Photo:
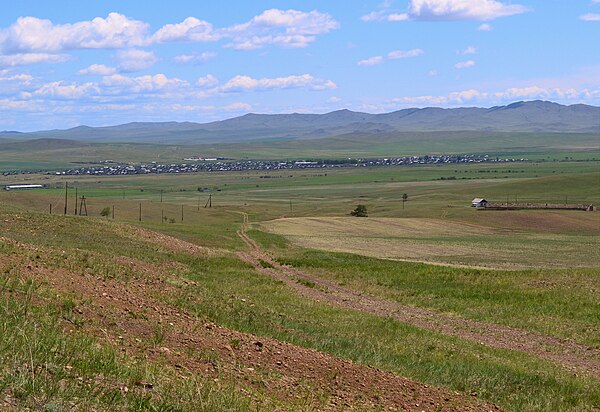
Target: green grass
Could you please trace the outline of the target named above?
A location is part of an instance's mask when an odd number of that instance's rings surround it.
[[[298,250],[294,252],[281,253],[280,262],[314,273],[343,285],[405,304],[433,309],[481,321],[496,323],[533,331],[546,335],[572,339],[581,343],[600,349],[600,290],[597,286],[600,281],[600,269],[576,269],[554,270],[542,269],[511,271],[485,270],[447,267],[416,263],[396,262],[343,253],[335,253],[312,250]]]
[[[77,331],[65,332],[67,325],[61,320],[67,316],[72,317],[71,304],[32,303],[48,294],[40,293],[39,285],[4,274],[0,279],[0,409],[10,406],[10,410],[62,411],[67,410],[129,411],[180,411],[187,410],[210,411],[236,411],[253,410],[252,405],[235,391],[233,387],[191,374],[181,379],[178,372],[159,362],[151,363],[129,358],[110,347],[99,345],[94,339]],[[139,386],[135,382],[151,382],[153,387],[151,391]]]
[[[600,404],[600,386],[596,378],[578,376],[558,366],[518,352],[493,349],[474,342],[420,329],[400,322],[330,306],[299,297],[283,284],[260,274],[229,252],[245,248],[235,233],[242,223],[241,211],[249,214],[252,222],[284,216],[345,216],[359,203],[366,203],[371,216],[410,217],[434,217],[498,228],[520,226],[508,218],[516,215],[478,213],[467,206],[475,195],[502,198],[507,194],[549,198],[569,197],[598,202],[600,174],[594,162],[546,163],[521,165],[479,165],[327,171],[294,171],[289,178],[281,172],[271,172],[272,179],[259,178],[266,172],[111,178],[78,178],[79,190],[89,193],[90,218],[42,214],[52,201],[60,211],[61,190],[0,193],[0,228],[2,236],[39,247],[37,253],[10,242],[0,242],[0,256],[24,255],[31,260],[38,258],[49,267],[93,272],[125,282],[137,276],[115,263],[115,256],[126,256],[152,263],[179,262],[183,268],[177,275],[193,280],[174,295],[164,294],[164,300],[226,327],[291,342],[438,386],[469,393],[513,411],[592,410]],[[251,229],[250,235],[286,262],[353,287],[405,303],[456,313],[469,318],[502,323],[598,346],[598,270],[485,271],[391,262],[349,255],[294,249],[285,238]],[[26,388],[20,405],[33,408],[37,399],[61,404],[78,398],[83,408],[142,410],[133,394],[103,401],[91,396],[75,382],[62,389],[54,375],[20,376],[13,366],[28,363],[27,341],[17,331],[25,331],[25,336],[50,336],[50,344],[40,347],[34,364],[71,365],[83,377],[107,376],[109,382],[126,383],[139,376],[165,382],[164,401],[184,410],[194,389],[202,400],[204,383],[199,377],[197,386],[178,388],[185,383],[170,380],[169,371],[160,365],[146,364],[97,347],[88,336],[61,333],[56,323],[73,307],[67,296],[56,305],[27,304],[27,315],[12,319],[22,305],[11,295],[1,302],[5,311],[0,319],[8,327],[0,337],[0,352],[6,391]],[[136,239],[119,222],[137,223],[138,203],[143,202],[143,226],[223,251],[210,256],[191,256],[162,245]],[[214,198],[215,208],[197,210],[198,186],[220,187]],[[214,391],[217,401],[244,410],[246,402],[226,397],[217,386]],[[117,209],[116,222],[99,216],[100,209],[114,203]],[[68,348],[66,361],[50,349],[58,342]],[[434,180],[455,172],[470,179],[451,181]],[[546,232],[569,236],[567,228],[548,228]],[[170,188],[164,204],[159,203],[159,188]],[[410,195],[406,210],[401,209],[400,197],[405,192]],[[161,209],[177,223],[160,223]],[[156,345],[165,338],[159,327],[154,333]],[[185,222],[177,220],[183,203]],[[77,357],[88,360],[81,365],[70,360]],[[46,377],[47,382],[31,382],[39,376]],[[181,401],[169,395],[180,390]],[[517,236],[534,234],[536,230],[526,230]],[[289,199],[293,199],[293,211],[289,210]],[[588,235],[598,235],[592,227]]]
[[[577,377],[559,367],[518,352],[491,349],[477,343],[424,330],[392,320],[328,306],[299,297],[281,283],[256,273],[233,257],[222,256],[207,258],[191,263],[189,278],[199,285],[187,290],[188,295],[201,297],[201,303],[194,304],[188,299],[177,297],[176,302],[188,310],[230,328],[287,341],[330,353],[334,355],[403,375],[433,385],[443,386],[467,393],[476,392],[480,397],[514,411],[579,410],[590,409],[600,401],[600,389],[595,378]]]

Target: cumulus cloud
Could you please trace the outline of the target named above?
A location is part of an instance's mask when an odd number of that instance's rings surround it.
[[[214,30],[212,24],[194,17],[188,17],[183,22],[175,24],[169,24],[165,25],[151,36],[150,43],[183,42],[207,42],[216,41],[221,38]]]
[[[373,66],[381,64],[384,60],[383,56],[376,56],[362,60],[361,60],[356,64],[359,66]]]
[[[209,88],[217,85],[218,83],[218,79],[214,76],[212,74],[208,74],[207,76],[201,77],[197,80],[197,85],[201,87],[202,88]]]
[[[323,90],[337,88],[336,84],[330,80],[316,78],[309,74],[293,75],[285,77],[256,79],[249,76],[241,75],[236,76],[231,79],[218,88],[217,91],[222,92],[239,92],[256,91],[278,89],[301,88],[307,88],[311,90]]]
[[[79,99],[93,93],[98,93],[99,91],[98,87],[93,83],[75,84],[68,84],[62,81],[58,81],[45,84],[43,86],[31,93],[25,92],[21,95],[25,98],[29,98],[33,96],[46,96],[51,98],[70,99]]]
[[[470,68],[476,65],[476,62],[473,60],[469,60],[465,61],[459,62],[454,65],[455,68],[459,69],[463,69]]]
[[[83,75],[88,75],[105,76],[114,74],[117,72],[116,68],[107,66],[102,64],[92,64],[86,68],[79,71],[78,74]]]
[[[185,64],[200,64],[205,62],[217,56],[216,52],[204,52],[200,53],[185,54],[179,55],[174,58],[175,62]]]
[[[6,55],[0,55],[0,67],[13,67],[46,63],[59,63],[67,61],[71,58],[68,55],[62,54],[34,53],[18,53],[20,54]]]
[[[403,58],[416,57],[423,54],[425,52],[421,49],[413,49],[411,50],[404,51],[400,50],[392,51],[388,53],[387,57],[390,59],[398,59]]]
[[[276,45],[289,48],[300,48],[305,47],[316,40],[317,35],[326,33],[339,27],[339,23],[328,14],[317,11],[305,12],[294,10],[269,9],[247,22],[219,30],[220,35],[232,40],[225,46],[239,50],[249,50],[261,48],[268,44]]]
[[[579,18],[584,21],[600,21],[600,14],[590,13],[580,16]]]
[[[104,86],[111,88],[118,88],[120,92],[125,90],[137,93],[152,93],[162,91],[175,91],[181,88],[186,89],[190,85],[187,81],[176,78],[169,78],[165,75],[161,73],[154,75],[148,75],[136,77],[132,77],[119,74],[104,77],[101,83]]]
[[[430,21],[473,20],[493,20],[502,17],[525,13],[530,10],[527,7],[516,4],[506,4],[497,0],[410,0],[408,11],[404,13],[392,12],[388,10],[389,5],[361,17],[363,21],[402,21],[407,20]]]
[[[115,59],[119,66],[119,70],[123,72],[132,72],[144,70],[153,66],[158,60],[153,52],[137,49],[130,49],[128,50],[121,50],[117,52]]]
[[[20,17],[7,28],[0,28],[0,64],[5,67],[39,63],[55,63],[67,60],[66,52],[85,49],[131,49],[118,58],[123,61],[119,70],[126,71],[136,71],[149,67],[156,62],[156,58],[151,54],[135,48],[170,42],[215,42],[221,40],[228,40],[225,47],[241,50],[252,50],[271,45],[290,48],[298,48],[305,47],[316,40],[317,36],[338,28],[340,24],[328,14],[315,10],[308,12],[293,10],[268,9],[247,22],[222,28],[214,28],[211,23],[194,17],[188,17],[179,23],[167,24],[151,34],[148,23],[130,18],[120,13],[110,13],[106,18],[98,17],[91,20],[65,24],[55,24],[51,20],[34,17]],[[215,56],[208,53],[181,55],[175,59],[179,62],[201,62]]]
[[[97,17],[89,21],[84,21],[71,24],[54,24],[50,20],[33,17],[21,17],[8,28],[0,30],[0,53],[5,54],[30,53],[58,53],[69,50],[81,49],[118,48],[141,45],[144,41],[144,37],[148,29],[148,24],[137,20],[133,20],[119,13],[111,13],[105,18]]]

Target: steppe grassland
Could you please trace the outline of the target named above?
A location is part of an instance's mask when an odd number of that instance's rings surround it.
[[[242,221],[241,211],[250,215],[251,223],[285,217],[343,217],[360,202],[368,205],[371,216],[384,223],[386,218],[430,219],[429,229],[439,236],[449,233],[435,223],[442,219],[453,227],[469,223],[468,241],[473,236],[493,236],[495,230],[510,230],[514,237],[536,234],[597,237],[593,214],[563,214],[560,218],[532,213],[527,215],[479,212],[468,207],[473,196],[504,198],[508,194],[523,198],[564,197],[598,203],[596,164],[562,163],[554,165],[516,165],[529,171],[515,178],[432,181],[453,172],[453,166],[326,171],[294,171],[292,179],[283,172],[260,172],[175,176],[141,176],[117,178],[66,178],[88,198],[88,212],[94,219],[46,215],[51,202],[61,214],[63,190],[51,189],[32,192],[2,192],[0,200],[39,210],[35,214],[22,209],[6,210],[7,216],[22,216],[16,220],[5,218],[0,222],[4,236],[24,242],[70,250],[75,256],[72,266],[86,261],[109,276],[119,268],[111,263],[116,253],[151,262],[163,259],[177,260],[188,268],[182,275],[197,285],[184,288],[179,296],[164,296],[172,303],[228,327],[293,342],[434,384],[472,393],[512,410],[585,410],[600,402],[596,377],[575,377],[565,369],[522,353],[490,349],[476,343],[423,330],[391,320],[326,306],[299,297],[280,283],[256,273],[228,251],[245,248],[236,235]],[[592,346],[598,346],[598,270],[524,270],[502,271],[456,268],[392,261],[294,247],[283,237],[256,230],[250,234],[282,261],[350,286],[402,302],[576,340]],[[138,247],[109,219],[98,220],[101,208],[115,204],[117,221],[138,224],[220,250],[220,254],[202,259],[176,254],[156,254],[154,248]],[[197,187],[210,187],[214,196],[212,209],[202,207],[209,194],[197,192]],[[486,167],[477,164],[464,173],[487,177]],[[409,201],[403,211],[400,200],[403,192],[409,193]],[[185,296],[200,296],[203,304],[192,304]],[[138,222],[139,203],[143,203],[142,223]],[[161,212],[175,222],[161,222]],[[61,182],[64,178],[49,177],[48,182]],[[180,220],[181,204],[184,208],[184,222]],[[160,204],[160,189],[166,190]],[[563,219],[575,224],[563,225]]]

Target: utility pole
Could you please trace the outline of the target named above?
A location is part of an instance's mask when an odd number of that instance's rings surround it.
[[[49,211],[51,215],[52,213],[52,203],[50,203],[49,206]]]
[[[161,208],[161,223],[164,223],[164,209]]]
[[[163,203],[163,189],[161,189],[160,192],[160,203]]]
[[[209,207],[210,209],[212,206],[212,194],[209,194],[209,198],[207,202],[204,207],[205,208]]]
[[[77,206],[78,196],[78,189],[76,186],[75,191],[75,204],[74,215],[77,215],[78,210]]]
[[[139,220],[141,223],[142,219],[142,204],[140,201],[139,206]]]
[[[183,223],[184,219],[184,207],[185,206],[181,205],[181,220]]]
[[[114,221],[115,215],[115,207],[113,203],[112,208],[112,218]]]
[[[87,216],[88,215],[87,211],[86,200],[85,196],[82,196],[81,198],[81,202],[79,208],[79,215]]]
[[[64,211],[64,215],[68,214],[67,213],[68,201],[68,182],[65,182],[65,200]]]

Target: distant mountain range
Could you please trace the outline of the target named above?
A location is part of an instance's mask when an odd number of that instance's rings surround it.
[[[0,138],[20,140],[47,138],[76,140],[82,142],[101,142],[166,143],[179,144],[230,143],[257,140],[315,139],[356,133],[431,132],[439,131],[522,132],[600,133],[600,107],[579,104],[567,106],[545,101],[529,101],[488,108],[463,108],[445,109],[436,107],[407,109],[381,114],[373,114],[341,110],[323,114],[250,114],[226,120],[202,124],[189,122],[131,123],[116,126],[100,127],[81,126],[65,130],[54,130],[23,133],[10,131],[0,132]]]

